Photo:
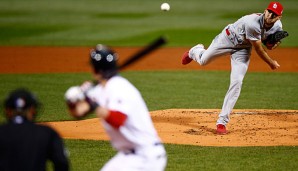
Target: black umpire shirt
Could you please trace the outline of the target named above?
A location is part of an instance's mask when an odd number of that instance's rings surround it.
[[[50,127],[39,125],[27,120],[23,117],[17,116],[7,123],[0,126],[0,171],[42,171],[46,170],[46,161],[51,160],[53,164],[55,171],[67,171],[69,167],[68,161],[64,147],[63,142],[59,135],[52,129]]]

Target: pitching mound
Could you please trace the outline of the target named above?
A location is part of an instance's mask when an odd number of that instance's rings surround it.
[[[215,132],[215,124],[219,111],[220,110],[201,109],[203,110],[193,109],[169,109],[150,112],[157,130],[164,143],[183,144],[205,146],[298,146],[298,110],[254,110],[250,109],[244,110],[234,110],[231,116],[231,120],[227,127],[228,131],[229,131],[227,135],[217,135]],[[48,122],[47,124],[55,128],[64,138],[71,139],[108,140],[108,138],[99,121],[97,118],[78,121],[56,122]]]

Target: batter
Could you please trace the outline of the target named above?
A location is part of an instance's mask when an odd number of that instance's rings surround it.
[[[67,90],[65,96],[67,100],[70,112],[75,118],[81,118],[94,111],[101,120],[102,124],[110,138],[110,141],[112,145],[118,152],[109,162],[104,165],[101,171],[162,171],[165,169],[167,161],[166,152],[162,143],[155,129],[146,105],[139,91],[126,79],[118,74],[116,62],[117,56],[114,52],[105,46],[101,45],[97,45],[96,48],[91,51],[90,55],[91,63],[93,67],[94,77],[99,83],[94,88],[88,81],[81,86],[74,86]]]
[[[230,86],[225,96],[221,112],[217,121],[217,134],[227,134],[226,126],[230,119],[230,114],[240,94],[243,80],[249,65],[252,47],[256,50],[257,54],[274,70],[280,67],[278,62],[269,57],[262,44],[262,40],[266,39],[268,35],[282,30],[282,24],[280,20],[282,16],[283,6],[278,2],[271,2],[265,10],[263,14],[257,13],[244,16],[232,24],[230,24],[224,28],[220,34],[216,36],[209,47],[205,50],[203,45],[199,44],[193,47],[182,55],[182,64],[185,65],[189,63],[193,60],[202,65],[206,65],[218,57],[229,54],[231,55],[231,65]],[[275,45],[265,46],[270,50],[275,49],[280,43],[273,44]]]

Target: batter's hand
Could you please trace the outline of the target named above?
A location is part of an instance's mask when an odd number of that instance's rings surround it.
[[[66,103],[68,107],[70,113],[74,118],[79,119],[80,119],[87,115],[90,110],[90,105],[87,103],[85,94],[80,86],[72,86],[66,91],[65,96]]]
[[[93,82],[89,81],[85,81],[82,85],[80,85],[81,90],[85,93],[86,93],[91,89],[95,87],[93,86],[95,86]]]
[[[66,91],[65,96],[66,101],[72,103],[76,103],[80,101],[85,100],[85,95],[80,86],[73,86],[71,87]]]

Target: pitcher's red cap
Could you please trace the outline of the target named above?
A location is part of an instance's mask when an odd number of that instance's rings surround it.
[[[268,5],[267,10],[270,10],[275,13],[275,14],[280,16],[281,14],[282,16],[283,10],[283,6],[278,2],[272,2]]]

